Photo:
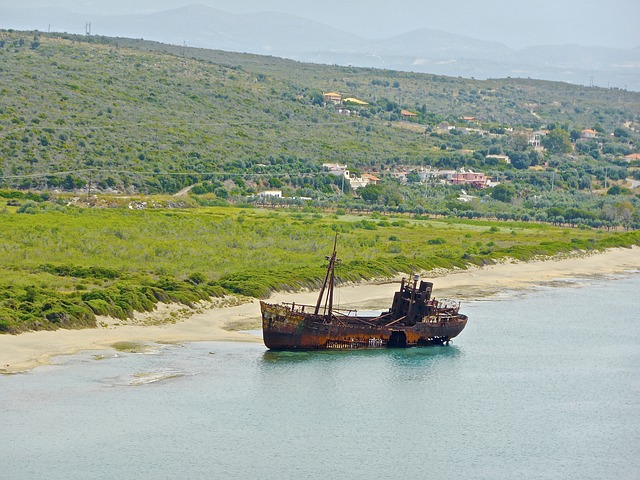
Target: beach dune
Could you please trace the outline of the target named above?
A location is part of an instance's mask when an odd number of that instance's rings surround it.
[[[223,307],[205,307],[184,314],[185,307],[161,305],[156,312],[139,316],[150,315],[154,320],[153,325],[142,325],[146,322],[117,322],[112,319],[99,319],[100,327],[93,329],[28,332],[18,335],[0,335],[0,373],[22,372],[49,362],[52,356],[75,353],[84,350],[110,349],[116,342],[165,343],[176,343],[198,341],[228,341],[261,342],[260,338],[254,334],[235,330],[239,327],[260,329],[259,301],[254,300],[240,305]],[[576,278],[640,272],[640,247],[610,249],[602,253],[593,253],[526,262],[508,262],[484,267],[438,272],[434,284],[434,295],[439,298],[451,298],[464,301],[496,294],[502,291],[526,288],[564,278]],[[399,279],[343,286],[336,290],[335,301],[341,308],[368,309],[384,309],[389,307],[391,298],[398,287]],[[294,302],[300,304],[316,304],[317,292],[280,292],[271,296],[270,302]],[[162,322],[162,316],[173,319],[169,322]],[[175,312],[179,309],[184,313],[176,317]],[[432,274],[425,274],[424,278],[434,278]]]

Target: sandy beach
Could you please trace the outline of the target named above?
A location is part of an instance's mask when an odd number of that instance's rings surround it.
[[[177,343],[197,341],[225,341],[262,342],[256,335],[236,330],[240,328],[260,329],[259,301],[254,301],[234,306],[206,306],[186,313],[184,306],[162,305],[153,313],[140,315],[127,324],[111,319],[99,318],[100,327],[94,329],[30,332],[18,335],[0,335],[0,373],[18,373],[48,363],[53,356],[76,353],[85,350],[111,349],[116,342],[157,343]],[[589,277],[640,271],[640,247],[612,249],[601,253],[527,262],[510,262],[479,268],[439,272],[434,281],[434,295],[439,298],[451,298],[464,301],[493,295],[506,290],[522,289],[564,278]],[[370,309],[387,308],[398,285],[398,280],[345,286],[336,290],[336,303],[343,308]],[[315,304],[317,292],[279,293],[272,295],[269,301]],[[432,274],[423,277],[434,278]]]

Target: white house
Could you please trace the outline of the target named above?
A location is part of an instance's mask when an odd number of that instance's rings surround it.
[[[379,184],[381,179],[370,174],[365,173],[360,177],[349,177],[350,187],[355,190],[359,188],[364,187],[371,184]]]
[[[342,176],[349,177],[349,172],[346,164],[342,165],[337,163],[336,164],[330,163],[323,163],[322,166],[332,174],[338,176]]]
[[[265,197],[271,197],[282,198],[282,191],[278,190],[272,190],[270,191],[266,191],[260,192],[259,191],[258,196]]]
[[[540,150],[543,148],[541,143],[543,138],[547,135],[546,131],[539,130],[541,131],[535,131],[531,136],[528,141],[529,144],[536,150]]]

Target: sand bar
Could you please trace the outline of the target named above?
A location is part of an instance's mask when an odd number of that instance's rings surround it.
[[[102,319],[100,327],[93,329],[30,332],[18,335],[0,335],[0,373],[14,373],[26,371],[40,365],[48,363],[52,356],[75,353],[84,350],[110,349],[115,342],[145,342],[154,343],[204,341],[230,341],[261,342],[257,335],[226,329],[230,324],[245,325],[249,328],[259,328],[260,317],[258,300],[240,305],[228,307],[204,308],[176,321],[157,325],[124,325]],[[434,293],[436,297],[469,300],[495,294],[505,290],[521,289],[563,278],[599,276],[640,271],[640,247],[612,249],[601,253],[527,262],[510,262],[478,268],[440,272],[435,281]],[[371,309],[388,308],[390,300],[398,287],[398,279],[391,281],[344,286],[336,290],[336,302],[343,308]],[[294,302],[300,304],[315,304],[318,292],[300,292],[292,293],[280,292],[271,297],[271,302]],[[171,306],[162,306],[151,316],[168,317],[172,312],[185,307]]]

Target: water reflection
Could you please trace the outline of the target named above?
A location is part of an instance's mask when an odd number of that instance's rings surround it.
[[[436,360],[453,359],[462,355],[462,350],[459,346],[450,345],[448,346],[435,346],[420,348],[398,349],[389,349],[388,351],[392,360],[399,365],[415,366],[430,363]]]
[[[264,365],[290,365],[317,362],[351,362],[363,359],[388,359],[400,365],[409,365],[413,366],[431,362],[435,359],[455,358],[463,354],[459,346],[448,345],[450,346],[439,346],[408,348],[370,349],[361,349],[348,351],[340,350],[288,351],[277,351],[267,350],[262,355],[262,361]]]

